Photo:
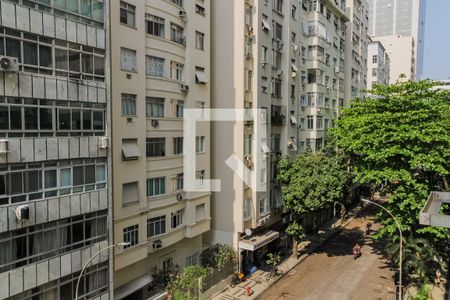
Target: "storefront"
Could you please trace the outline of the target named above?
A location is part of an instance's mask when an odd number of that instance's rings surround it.
[[[239,241],[239,252],[241,255],[239,267],[240,271],[246,274],[252,273],[255,269],[260,267],[264,265],[266,256],[269,253],[273,253],[277,251],[279,238],[280,236],[279,232],[272,230],[267,230],[262,232],[253,234],[244,238]]]

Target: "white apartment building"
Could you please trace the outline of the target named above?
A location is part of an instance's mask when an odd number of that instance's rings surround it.
[[[0,299],[74,299],[76,284],[81,268],[100,250],[109,244],[108,151],[109,120],[108,73],[107,17],[108,1],[95,0],[91,1],[74,0],[68,1],[24,0],[2,1],[0,3],[0,176]],[[80,297],[92,299],[109,299],[110,266],[107,251],[94,258],[81,279],[78,292]]]
[[[367,53],[369,37],[368,34],[368,25],[369,21],[368,12],[368,4],[366,0],[349,0],[347,3],[347,14],[350,20],[347,24],[346,38],[347,46],[345,53],[346,60],[345,81],[345,95],[351,99],[364,96],[363,91],[367,89]]]
[[[243,1],[213,1],[211,11],[212,43],[211,106],[216,109],[250,108],[261,109],[267,128],[262,129],[253,122],[214,122],[211,127],[212,149],[211,158],[212,178],[221,179],[222,191],[213,193],[211,209],[211,230],[206,234],[208,244],[221,243],[232,245],[241,253],[240,269],[246,271],[264,257],[267,252],[277,245],[286,246],[286,236],[281,229],[289,217],[281,208],[281,191],[276,179],[277,174],[276,163],[282,155],[296,155],[308,148],[319,149],[323,147],[327,128],[331,127],[332,121],[337,115],[339,107],[344,105],[345,24],[347,20],[344,1],[305,1],[301,2],[286,0],[247,0]],[[262,184],[266,186],[266,191],[256,190],[245,184],[241,174],[237,174],[226,166],[225,161],[234,153],[249,168],[258,172]],[[257,138],[262,135],[268,137],[258,146]],[[262,162],[255,159],[259,155],[263,156]]]
[[[114,299],[148,299],[155,291],[151,289],[157,273],[199,262],[199,255],[203,248],[202,234],[210,229],[210,192],[184,192],[183,149],[189,143],[196,143],[197,179],[210,178],[210,126],[206,121],[197,125],[197,137],[195,141],[185,141],[183,135],[184,108],[208,108],[210,104],[210,86],[209,82],[210,64],[210,0],[185,1],[179,0],[126,0],[112,2],[110,13],[111,33],[112,159],[112,182],[114,243],[129,242],[130,246],[123,249],[116,249],[114,256]]]
[[[397,75],[402,73],[407,75],[406,79],[416,80],[421,78],[423,67],[424,41],[426,0],[368,0],[369,6],[369,35],[375,39],[381,41],[391,57],[391,72],[390,77],[391,83],[398,79]],[[406,54],[413,53],[409,59],[412,63],[413,67],[413,71],[411,75],[409,64],[406,64],[402,61],[397,61],[394,57],[405,55]],[[409,51],[410,45],[410,40],[412,40],[413,46],[413,51]]]
[[[382,84],[386,85],[389,84],[390,66],[390,61],[389,56],[383,46],[381,42],[376,41],[374,42],[370,42],[368,46],[368,67],[367,72],[368,84],[367,89],[370,90],[374,84]]]

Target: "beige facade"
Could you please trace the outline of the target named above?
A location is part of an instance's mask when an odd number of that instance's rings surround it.
[[[369,21],[368,12],[368,4],[366,0],[349,0],[347,3],[347,14],[350,20],[347,24],[346,37],[346,43],[347,45],[345,53],[347,66],[345,72],[345,95],[351,99],[364,96],[364,92],[363,91],[367,89],[367,56],[369,36],[368,35],[368,25]]]
[[[151,275],[163,270],[196,262],[203,246],[202,234],[210,228],[210,193],[189,193],[183,191],[183,143],[197,143],[197,175],[202,178],[210,178],[210,131],[208,122],[199,123],[197,127],[197,141],[183,141],[183,108],[209,108],[210,102],[209,74],[210,70],[210,24],[209,1],[126,0],[112,2],[110,11],[111,29],[111,56],[112,136],[113,212],[114,242],[130,242],[131,246],[125,249],[116,249],[114,260],[114,277],[115,299],[145,299],[152,291],[147,288],[152,280]]]
[[[370,42],[368,46],[368,68],[367,72],[368,84],[368,89],[371,89],[374,84],[382,84],[386,85],[389,84],[390,68],[390,59],[385,49],[381,43],[377,41],[373,42]]]
[[[325,5],[316,1],[280,1],[247,0],[243,1],[212,1],[211,23],[212,31],[212,80],[212,108],[248,108],[261,109],[267,112],[267,128],[263,129],[256,124],[245,122],[216,122],[212,124],[212,151],[211,155],[212,177],[221,180],[222,190],[212,194],[211,231],[206,234],[208,243],[225,243],[247,251],[242,251],[241,268],[248,267],[257,257],[251,253],[256,247],[266,253],[269,242],[284,243],[285,237],[282,232],[269,232],[270,228],[279,228],[287,221],[288,215],[281,207],[281,191],[276,180],[277,172],[275,164],[283,155],[294,156],[308,148],[321,149],[324,145],[327,128],[331,127],[332,121],[337,115],[340,106],[344,106],[345,23],[348,19],[345,14],[345,1],[326,1]],[[251,169],[259,171],[267,191],[258,191],[245,184],[240,176],[226,166],[225,161],[233,153]],[[256,138],[262,134],[259,130],[265,130],[266,139],[259,148]],[[263,161],[255,160],[258,153],[263,155]],[[257,240],[257,245],[251,245],[251,239]]]

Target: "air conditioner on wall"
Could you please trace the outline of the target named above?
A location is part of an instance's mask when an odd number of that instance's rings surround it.
[[[15,211],[16,217],[19,222],[29,220],[30,216],[30,212],[29,207],[28,205],[19,205],[16,209]]]
[[[181,194],[177,194],[176,197],[176,198],[178,201],[182,201],[184,199],[183,194],[179,193]]]
[[[99,144],[99,148],[104,149],[109,147],[109,138],[107,137],[99,137],[99,141],[98,139]]]
[[[152,245],[153,249],[157,249],[162,248],[162,241],[160,240],[157,240],[153,241]]]
[[[187,15],[186,11],[184,10],[179,10],[179,17],[185,18]]]
[[[157,120],[151,120],[151,124],[153,127],[157,127],[159,125],[159,121]]]
[[[0,70],[6,72],[18,72],[19,70],[18,60],[16,57],[0,56]]]
[[[189,90],[189,86],[185,83],[181,83],[181,87],[180,85],[181,89],[181,91],[186,92]]]
[[[8,153],[8,140],[6,139],[0,139],[0,154],[4,154]]]

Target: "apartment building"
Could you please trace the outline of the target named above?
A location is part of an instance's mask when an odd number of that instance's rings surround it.
[[[185,1],[179,0],[113,1],[110,12],[111,33],[112,161],[112,182],[114,243],[127,242],[131,244],[123,249],[116,249],[114,256],[114,299],[147,299],[155,291],[151,289],[154,276],[162,271],[197,263],[203,246],[202,234],[210,229],[210,192],[184,192],[183,150],[188,144],[196,143],[196,179],[210,178],[210,128],[207,122],[200,122],[196,127],[197,137],[194,141],[183,140],[184,109],[204,109],[210,106],[209,74],[210,70],[210,0]]]
[[[406,80],[415,80],[421,78],[423,67],[425,20],[426,0],[368,0],[369,6],[369,35],[376,40],[381,41],[391,58],[391,72],[390,77],[391,83],[395,82],[398,78],[398,74],[406,74]],[[393,58],[394,57],[403,58],[399,60]],[[412,43],[413,50],[410,49]],[[403,57],[408,56],[407,60]]]
[[[308,148],[321,149],[324,145],[327,130],[336,116],[339,106],[344,106],[344,73],[345,23],[348,19],[345,14],[345,1],[319,1],[248,0],[244,1],[216,1],[212,3],[211,21],[212,33],[212,71],[211,104],[214,109],[232,109],[237,108],[258,109],[265,127],[248,121],[216,122],[212,123],[212,178],[220,179],[222,191],[213,193],[211,209],[211,231],[207,233],[206,240],[210,245],[219,242],[235,246],[241,254],[240,269],[245,271],[262,259],[269,250],[277,244],[285,247],[287,238],[282,229],[290,216],[281,207],[281,191],[276,179],[277,174],[276,163],[283,155],[294,156]],[[242,172],[235,172],[226,166],[225,162],[232,154],[236,155],[265,189],[256,189],[244,182]],[[262,160],[256,159],[261,154]]]
[[[108,222],[108,155],[107,142],[109,118],[107,112],[109,108],[108,89],[108,47],[106,42],[107,24],[105,17],[108,1],[95,0],[91,1],[73,0],[69,1],[21,0],[7,1],[1,0],[0,5],[1,16],[0,27],[0,244],[0,299],[74,299],[76,283],[82,267],[91,257],[95,257],[81,278],[78,290],[80,297],[94,299],[109,299],[109,257],[107,251],[96,257],[97,252],[109,244]]]
[[[390,65],[390,61],[389,56],[386,51],[382,43],[376,41],[368,43],[368,54],[367,56],[369,61],[368,66],[367,72],[368,84],[367,88],[370,90],[374,84],[382,84],[386,85],[389,84]]]
[[[347,105],[350,95],[345,93],[346,84],[345,79],[346,69],[349,70],[349,63],[345,53],[352,49],[346,41],[346,33],[349,19],[346,14],[346,1],[313,1],[307,2],[307,9],[302,8],[303,18],[303,32],[302,37],[305,45],[301,45],[302,49],[301,56],[305,63],[300,80],[304,90],[300,97],[299,124],[299,147],[300,153],[309,149],[314,151],[322,149],[325,145],[326,133],[329,128],[333,126],[334,119],[338,116],[340,108]]]
[[[345,73],[345,94],[352,99],[365,96],[363,91],[367,88],[367,56],[369,36],[368,35],[368,25],[369,21],[368,12],[368,3],[364,0],[349,0],[347,3],[347,14],[350,20],[347,24],[346,38],[347,46],[345,53],[347,66]]]

